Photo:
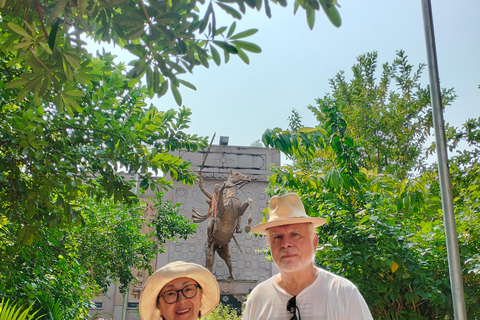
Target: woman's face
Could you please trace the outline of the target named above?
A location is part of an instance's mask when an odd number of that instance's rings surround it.
[[[157,304],[165,320],[191,320],[198,319],[199,312],[201,305],[201,289],[191,285],[198,285],[198,283],[191,279],[185,277],[183,278],[179,278],[171,281],[164,286],[160,292]],[[174,292],[176,291],[185,289],[187,297],[193,295],[193,290],[197,290],[195,296],[191,298],[186,298],[182,291]],[[167,303],[164,298],[171,302],[172,296],[174,299],[176,294],[178,297],[177,301],[172,303]],[[166,293],[163,297],[160,295]]]

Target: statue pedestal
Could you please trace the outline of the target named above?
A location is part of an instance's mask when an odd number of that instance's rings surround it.
[[[229,300],[227,296],[231,296],[236,299],[241,305],[246,301],[246,297],[253,289],[257,285],[258,281],[246,280],[217,280],[220,290],[221,297],[221,302],[225,303]]]

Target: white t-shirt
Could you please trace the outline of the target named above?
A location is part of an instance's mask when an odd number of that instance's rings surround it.
[[[301,320],[373,320],[367,304],[356,286],[349,280],[317,267],[318,275],[315,281],[296,296],[296,304],[300,311]],[[275,275],[255,287],[249,297],[244,311],[242,320],[290,320],[293,316],[286,308],[288,302],[292,297],[275,282]]]

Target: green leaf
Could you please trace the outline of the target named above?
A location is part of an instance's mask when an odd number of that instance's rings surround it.
[[[227,34],[227,38],[230,38],[235,30],[236,28],[236,22],[234,21],[230,27],[228,32]]]
[[[262,52],[261,48],[257,45],[253,43],[248,42],[244,41],[236,40],[231,42],[233,43],[232,44],[238,48],[240,48],[253,53],[260,53]]]
[[[213,11],[213,7],[212,2],[210,2],[205,13],[204,17],[201,22],[200,24],[199,31],[201,33],[203,33],[206,28],[208,24],[210,13],[211,15]]]
[[[212,58],[217,66],[220,66],[221,62],[221,59],[218,50],[216,50],[216,48],[211,45],[210,44],[210,49]]]
[[[241,49],[238,49],[238,55],[243,62],[244,60],[244,63],[249,64],[249,59],[245,52]]]
[[[231,37],[229,37],[230,40],[234,40],[247,37],[256,34],[258,31],[258,29],[251,29],[238,33],[235,35]]]
[[[7,24],[11,30],[18,34],[22,36],[31,40],[33,40],[33,37],[28,34],[25,30],[16,24],[11,22],[7,23]]]
[[[213,41],[214,45],[215,44],[224,50],[225,52],[237,54],[238,52],[236,48],[232,45],[226,42],[222,41]]]
[[[25,77],[26,78],[17,79],[10,82],[6,84],[6,88],[12,88],[25,85],[25,84],[29,82],[29,79]]]
[[[171,88],[172,93],[177,104],[178,105],[180,106],[182,103],[182,98],[178,89],[176,86],[172,85]]]
[[[272,17],[271,10],[269,2],[269,0],[265,0],[265,12],[268,18],[271,18]]]
[[[57,19],[57,20],[52,27],[51,32],[50,30],[48,41],[49,47],[52,51],[55,45],[56,36],[59,26],[61,19]]]
[[[240,20],[242,17],[241,13],[239,12],[235,9],[231,7],[220,2],[216,2],[217,5],[222,8],[222,9],[233,17]]]
[[[341,18],[339,14],[335,5],[332,0],[319,0],[322,7],[322,8],[329,19],[334,26],[339,27],[341,26]]]
[[[158,97],[161,97],[166,94],[167,90],[168,92],[169,82],[167,81],[163,81],[156,92]]]
[[[214,36],[217,36],[223,33],[227,28],[228,27],[223,26],[225,27],[218,28],[220,29],[215,30]]]
[[[191,83],[184,80],[179,80],[181,79],[177,80],[180,81],[178,82],[189,88],[196,91],[196,87],[192,84]]]
[[[85,95],[85,93],[79,90],[72,90],[70,91],[66,91],[65,94],[70,96],[77,97],[84,97]]]
[[[307,6],[306,11],[307,22],[310,29],[312,30],[314,26],[315,22],[315,11],[311,6]]]
[[[74,51],[63,51],[62,54],[63,56],[70,65],[71,66],[75,69],[81,69],[80,58]]]

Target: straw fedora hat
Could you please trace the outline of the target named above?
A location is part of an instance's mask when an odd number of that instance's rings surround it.
[[[304,206],[298,195],[293,193],[291,193],[281,196],[275,196],[270,199],[269,206],[269,221],[252,227],[252,231],[257,234],[266,235],[267,233],[267,229],[283,225],[306,223],[312,223],[315,228],[316,228],[326,223],[326,219],[319,217],[310,217],[306,214]]]
[[[189,278],[197,282],[202,287],[201,308],[201,315],[202,317],[210,312],[218,305],[220,297],[220,292],[218,284],[212,273],[202,266],[194,263],[188,263],[181,261],[177,261],[168,264],[155,272],[149,277],[141,294],[139,304],[140,315],[142,320],[160,320],[162,315],[160,310],[157,307],[157,303],[158,295],[165,285],[175,279],[184,277]]]

